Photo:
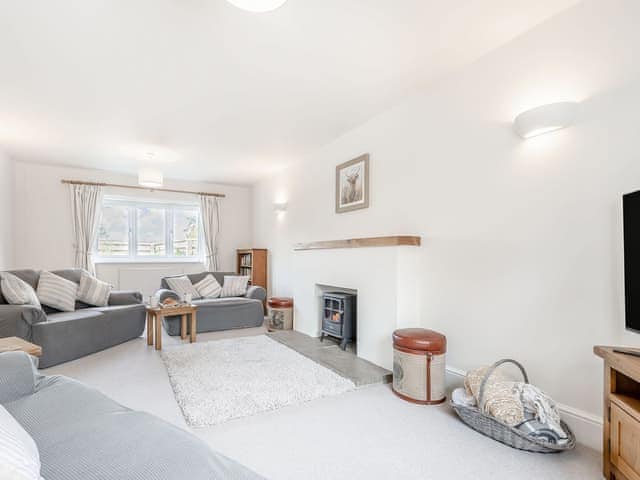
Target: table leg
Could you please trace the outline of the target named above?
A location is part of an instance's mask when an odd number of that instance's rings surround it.
[[[182,340],[186,339],[187,335],[187,316],[188,315],[184,314],[181,317],[181,328],[180,332]]]
[[[147,332],[147,344],[152,346],[154,342],[153,338],[154,334],[154,316],[151,312],[147,312],[147,320],[146,324]]]
[[[155,334],[156,340],[155,349],[157,350],[161,350],[162,348],[162,326],[161,324],[162,320],[162,316],[157,314],[156,313],[155,320]]]
[[[196,317],[196,313],[194,310],[191,314],[190,337],[190,342],[192,343],[196,342],[196,321],[197,323]]]

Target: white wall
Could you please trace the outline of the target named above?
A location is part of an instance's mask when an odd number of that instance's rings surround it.
[[[73,266],[72,229],[68,186],[61,183],[60,179],[71,179],[136,185],[137,181],[134,177],[110,172],[16,162],[15,167],[15,200],[16,216],[14,264],[19,268],[54,269]],[[220,185],[203,182],[188,182],[165,180],[165,187],[170,188],[224,193],[228,196],[220,201],[221,224],[220,255],[221,270],[235,270],[235,249],[250,247],[252,238],[251,189],[247,187]],[[97,275],[120,288],[128,288],[138,284],[145,294],[151,294],[154,288],[159,286],[159,278],[166,274],[200,271],[205,267],[200,263],[142,264],[109,264],[97,265]],[[189,195],[107,188],[104,193],[140,198],[148,198],[159,200],[197,201],[197,197]]]
[[[593,344],[619,343],[622,339],[639,346],[640,337],[624,334],[621,211],[621,193],[640,189],[640,171],[637,114],[640,109],[640,32],[637,28],[640,3],[633,0],[587,1],[543,24],[394,109],[379,116],[323,148],[299,164],[257,184],[254,193],[254,243],[270,249],[272,293],[282,296],[295,293],[301,256],[291,250],[294,242],[401,233],[423,235],[423,245],[415,257],[416,273],[408,282],[417,285],[418,324],[446,333],[449,342],[448,363],[453,370],[465,370],[506,357],[519,358],[527,368],[532,381],[587,419],[595,419],[601,412],[602,364],[592,353]],[[365,152],[371,153],[371,208],[336,216],[334,212],[334,166]],[[525,141],[512,133],[512,119],[524,109],[560,100],[582,101],[582,111],[575,127]],[[289,200],[289,211],[279,220],[271,209],[274,200]],[[314,267],[319,271],[331,267],[318,261]]]
[[[13,163],[4,153],[0,151],[0,271],[11,268],[13,264],[13,209],[14,205],[13,192]]]

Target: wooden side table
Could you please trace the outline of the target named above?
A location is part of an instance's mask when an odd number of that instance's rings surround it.
[[[176,307],[146,307],[147,317],[147,345],[153,345],[155,336],[155,350],[161,350],[162,346],[162,318],[169,316],[181,316],[181,324],[180,335],[183,340],[187,338],[187,317],[190,316],[190,343],[196,342],[196,335],[197,319],[196,315],[197,305],[181,305]]]
[[[640,478],[640,418],[640,357],[616,352],[616,347],[594,346],[594,353],[604,360],[604,402],[603,425],[603,474],[606,480],[634,480]]]
[[[23,351],[31,355],[39,357],[42,355],[42,350],[41,346],[31,343],[21,338],[17,337],[7,337],[3,338],[0,338],[0,353],[4,352],[15,351]]]

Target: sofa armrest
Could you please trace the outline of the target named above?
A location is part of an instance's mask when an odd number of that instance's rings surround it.
[[[42,309],[31,305],[16,305],[2,304],[0,307],[0,337],[17,336],[29,340],[31,339],[32,327],[35,324],[48,321],[46,315]]]
[[[108,302],[109,306],[129,305],[138,304],[142,304],[143,300],[142,293],[137,291],[112,291],[109,297],[109,301]]]
[[[180,301],[180,297],[175,291],[167,289],[158,289],[154,295],[156,297],[157,297],[160,303],[164,302],[166,299],[171,298],[175,299],[176,301]]]
[[[0,353],[0,404],[8,403],[24,396],[34,393],[36,389],[36,383],[40,377],[36,369],[37,363],[37,359],[21,351],[13,351]]]
[[[249,286],[245,295],[245,297],[258,300],[263,301],[266,299],[267,292],[266,291],[263,287],[259,286]]]

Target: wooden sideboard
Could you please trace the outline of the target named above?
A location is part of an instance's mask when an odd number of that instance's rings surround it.
[[[640,480],[640,357],[614,352],[614,347],[596,346],[593,352],[604,360],[604,398],[603,443],[603,473],[606,480]]]

